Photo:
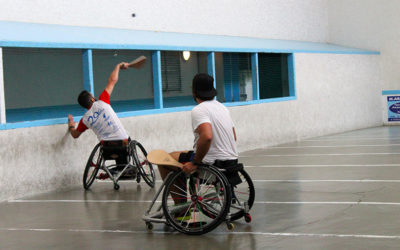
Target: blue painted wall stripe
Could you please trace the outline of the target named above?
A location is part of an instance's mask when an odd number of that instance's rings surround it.
[[[400,94],[400,90],[383,90],[382,93],[382,95],[398,95]]]
[[[252,53],[251,56],[252,77],[252,84],[253,96],[253,100],[258,100],[260,99],[259,88],[259,82],[258,63],[258,53]]]
[[[162,109],[163,107],[162,85],[161,64],[161,52],[159,51],[153,51],[152,56],[153,76],[154,99],[154,105],[156,109]]]
[[[83,73],[84,89],[90,92],[94,97],[95,95],[94,90],[93,75],[92,50],[90,49],[84,49],[86,50],[82,50],[82,59]]]
[[[323,53],[346,54],[378,54],[380,52],[346,47],[324,43],[255,38],[227,36],[175,33],[105,28],[70,26],[0,21],[0,28],[1,32],[0,43],[0,47],[33,47],[56,48],[99,49],[127,49],[150,50],[176,50],[232,52],[244,52],[253,53],[257,52],[274,53]]]
[[[42,126],[47,126],[60,124],[64,124],[67,131],[67,117],[64,118],[48,119],[33,121],[20,122],[12,123],[0,124],[0,130],[24,128]],[[179,107],[159,109],[142,110],[125,112],[121,112],[117,113],[118,117],[122,118],[127,117],[149,115],[178,112],[187,111],[192,110],[194,106],[185,106],[183,107]],[[296,100],[296,97],[284,97],[280,98],[273,98],[269,99],[257,100],[243,102],[239,102],[223,103],[226,107],[250,105],[266,103],[279,102],[292,101]],[[75,121],[79,121],[81,118],[81,116],[74,116]]]

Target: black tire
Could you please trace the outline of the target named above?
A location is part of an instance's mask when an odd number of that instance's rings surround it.
[[[147,153],[143,146],[138,142],[134,141],[133,142],[133,155],[135,162],[135,164],[138,168],[140,174],[148,185],[152,188],[155,186],[155,179],[156,181],[155,173],[153,167],[151,163],[147,161]]]
[[[250,210],[252,207],[254,203],[255,196],[255,192],[254,185],[250,177],[247,172],[243,169],[239,171],[239,175],[243,182],[235,186],[231,187],[233,191],[232,200],[232,204],[230,209],[231,217],[231,221],[233,221],[242,218],[248,211],[246,212],[242,209],[236,209],[235,206],[236,198],[241,203],[247,202],[248,209]]]
[[[83,183],[84,189],[88,190],[94,181],[98,173],[101,162],[100,149],[101,151],[100,144],[99,142],[94,148],[91,153],[86,165],[83,176]]]
[[[163,193],[162,202],[163,212],[168,224],[180,232],[191,235],[200,235],[209,232],[225,221],[231,201],[231,193],[229,184],[224,175],[213,167],[209,166],[198,166],[197,170],[189,176],[181,171],[177,171],[171,175],[166,181],[166,185]],[[177,200],[182,200],[178,203],[176,203]]]

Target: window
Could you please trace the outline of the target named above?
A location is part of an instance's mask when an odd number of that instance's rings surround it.
[[[182,51],[162,51],[161,56],[162,82],[164,107],[169,107],[188,106],[197,104],[193,101],[191,85],[193,77],[199,73],[207,73],[207,53],[203,52],[191,52],[190,57],[187,61],[183,59]]]
[[[42,120],[52,118],[66,118],[69,113],[76,115],[81,115],[83,110],[77,103],[77,97],[79,93],[83,88],[82,61],[82,55],[81,50],[63,49],[21,48],[3,48],[3,58],[6,118],[8,123],[36,120]]]
[[[253,100],[252,66],[251,68],[251,53],[215,53],[216,77],[216,84],[218,93],[217,98],[220,102],[235,102]]]
[[[166,93],[175,91],[180,92],[182,91],[181,72],[180,52],[172,51],[163,51],[161,54],[162,81],[162,89],[163,93]]]
[[[267,53],[258,53],[259,71],[259,83],[260,99],[264,99],[290,96],[288,66],[288,62],[289,54]]]
[[[218,94],[217,99],[221,102],[225,102],[229,106],[240,105],[248,103],[269,102],[265,99],[295,96],[293,73],[293,54],[271,53],[265,53],[191,52],[189,59],[184,59],[182,51],[164,51],[158,52],[143,50],[114,50],[106,49],[90,50],[83,54],[81,49],[14,48],[2,48],[3,56],[4,90],[7,123],[18,123],[12,126],[23,127],[32,124],[53,124],[64,123],[68,114],[75,116],[81,116],[86,110],[77,105],[77,96],[84,88],[84,78],[89,80],[92,72],[94,93],[97,98],[104,89],[110,75],[116,64],[123,61],[129,62],[142,55],[147,56],[147,63],[140,69],[121,70],[118,83],[111,96],[111,103],[116,113],[138,111],[142,114],[156,108],[155,103],[162,101],[159,112],[164,108],[181,107],[185,110],[196,104],[192,96],[192,78],[199,73],[207,73],[215,66],[215,83]],[[154,99],[154,90],[162,89],[162,100]],[[154,55],[161,55],[160,64],[153,65]],[[158,79],[158,72],[161,72],[161,85]],[[208,62],[208,58],[214,58],[215,62]],[[93,65],[93,71],[86,66]],[[258,87],[256,84],[256,76],[258,76]],[[155,75],[158,81],[152,81]],[[128,116],[132,113],[126,113],[122,116]],[[27,121],[32,121],[32,123],[21,123]],[[255,65],[258,57],[258,67]]]
[[[152,74],[152,58],[151,51],[131,50],[93,50],[93,70],[94,88],[95,96],[98,97],[104,89],[111,73],[117,64],[121,62],[130,62],[142,55],[146,56],[147,60],[143,67],[139,69],[130,68],[126,70],[121,70],[119,76],[118,82],[114,89],[110,99],[113,109],[117,112],[122,112],[129,111],[150,109],[154,108]]]

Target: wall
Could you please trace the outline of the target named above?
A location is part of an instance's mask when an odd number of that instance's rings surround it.
[[[381,72],[382,90],[395,90],[400,91],[400,52],[400,1],[396,0],[386,0],[382,1],[372,0],[354,0],[350,1],[344,0],[329,0],[328,4],[329,16],[329,41],[337,44],[380,51],[381,55],[378,67],[380,68]],[[383,121],[387,122],[387,116],[386,97],[382,95],[382,107]]]
[[[55,24],[176,32],[243,36],[318,42],[336,42],[340,44],[380,50],[383,56],[319,54],[295,54],[297,100],[235,107],[230,108],[237,129],[239,152],[321,135],[374,126],[382,125],[381,110],[381,89],[386,88],[400,89],[397,84],[391,85],[396,79],[397,73],[390,62],[398,63],[398,58],[390,56],[400,43],[391,43],[390,39],[398,39],[398,31],[389,26],[398,19],[394,10],[399,6],[395,1],[388,0],[388,7],[378,6],[378,1],[366,0],[345,1],[341,0],[261,0],[235,1],[189,0],[184,3],[177,0],[159,1],[119,0],[110,1],[88,0],[81,1],[41,0],[0,0],[0,20]],[[81,178],[87,158],[97,139],[90,131],[75,141],[67,133],[67,125],[49,126],[0,131],[0,142],[0,154],[0,200],[10,199],[32,194],[81,184]],[[192,146],[193,136],[190,130],[190,112],[178,112],[174,113],[123,118],[122,122],[131,136],[143,143],[148,150],[162,148],[169,151],[187,149]],[[385,38],[377,38],[376,33]],[[376,18],[368,19],[369,14]],[[354,41],[349,34],[355,35]],[[133,19],[131,13],[137,13]],[[378,14],[373,13],[376,7]]]
[[[327,0],[249,0],[243,1],[223,0],[219,1],[207,0],[187,0],[183,2],[179,0],[115,0],[111,1],[103,0],[72,0],[68,1],[56,0],[0,0],[0,20],[69,25],[118,28],[129,29],[175,32],[257,37],[280,39],[326,42],[328,38]],[[132,18],[132,13],[136,14],[136,18]]]
[[[380,56],[315,54],[295,54],[297,99],[293,101],[268,103],[246,106],[229,107],[236,127],[238,138],[239,152],[321,135],[336,133],[355,129],[381,125],[380,108],[380,100],[376,93],[381,89],[378,64]],[[91,150],[97,142],[91,131],[85,132],[79,139],[75,140],[67,134],[67,125],[60,125],[0,131],[0,141],[9,143],[0,143],[0,157],[1,161],[0,174],[0,200],[10,199],[45,191],[80,185],[85,164]],[[164,114],[132,117],[121,119],[131,137],[143,143],[147,150],[164,149],[168,151],[191,149],[193,141],[190,119],[190,111]]]

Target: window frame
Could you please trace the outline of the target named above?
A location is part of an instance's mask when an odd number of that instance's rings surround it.
[[[251,57],[252,85],[253,87],[253,100],[244,101],[228,102],[223,103],[226,107],[249,105],[264,103],[288,101],[296,100],[294,54],[292,53],[284,53],[289,55],[288,56],[289,96],[276,98],[260,99],[259,72],[258,58],[259,52],[251,52],[243,50],[244,51],[232,51],[232,53],[249,53]],[[156,114],[173,112],[188,111],[192,109],[195,105],[166,108],[164,107],[162,79],[161,52],[170,50],[152,50],[152,65],[153,87],[153,94],[154,108],[152,109],[127,111],[123,112],[116,112],[119,118]],[[54,118],[39,120],[17,122],[7,123],[5,111],[4,99],[4,91],[3,68],[0,68],[0,130],[10,129],[51,125],[66,123],[67,118]],[[94,92],[93,69],[93,49],[82,49],[83,81],[83,88],[92,93]],[[220,51],[193,51],[196,52],[207,52],[207,73],[216,78],[215,67],[215,53]],[[2,47],[0,47],[1,64],[2,66]],[[75,119],[79,119],[83,116],[75,116]],[[177,50],[181,52],[185,49]],[[214,81],[214,86],[216,85],[216,81]]]

